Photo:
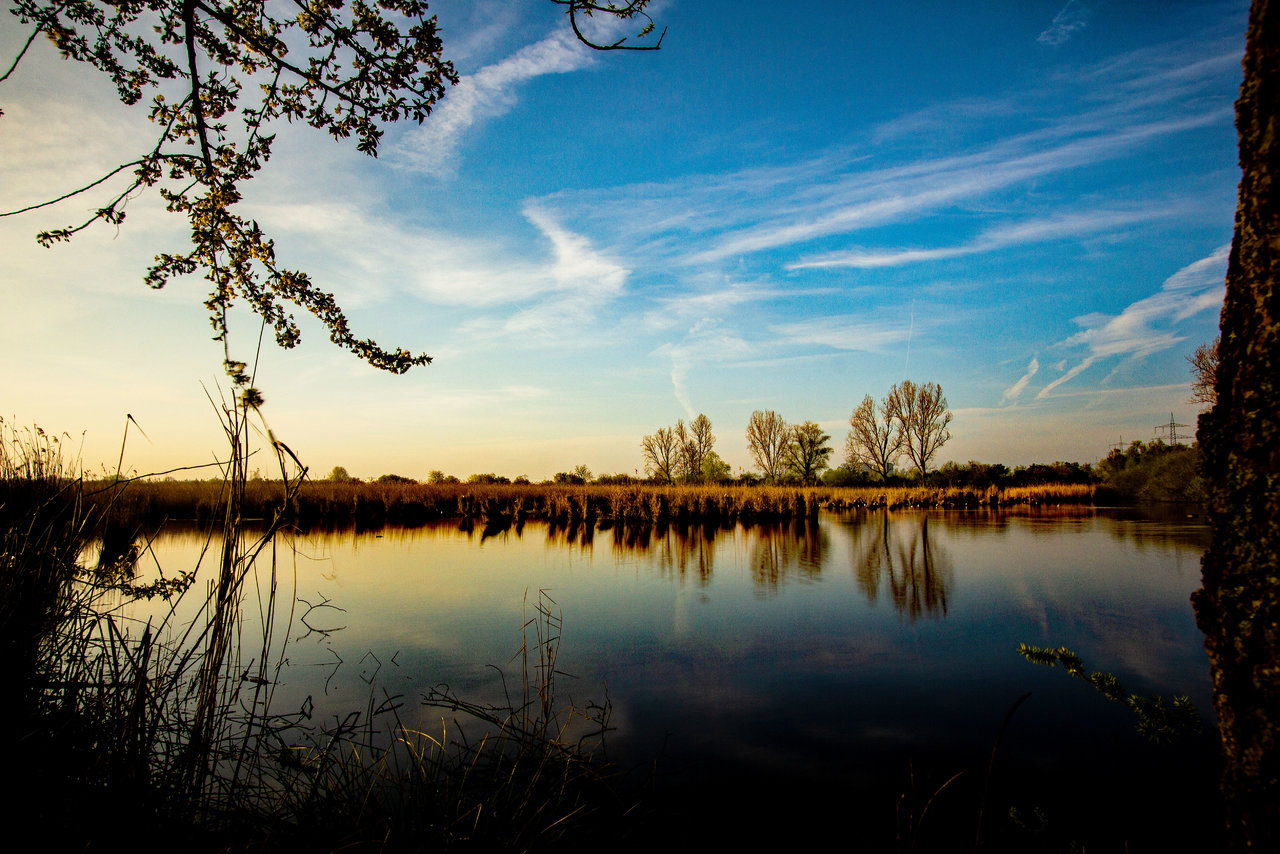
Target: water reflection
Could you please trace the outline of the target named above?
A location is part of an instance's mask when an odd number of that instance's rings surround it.
[[[758,593],[777,594],[780,585],[793,576],[800,580],[814,580],[822,574],[824,552],[829,553],[829,534],[814,521],[772,526],[755,526],[746,535],[752,540],[750,566],[752,579]]]
[[[745,550],[752,581],[759,594],[774,594],[791,579],[804,580],[820,577],[830,547],[830,532],[815,520],[792,523],[760,524],[749,526],[687,523],[683,524],[626,524],[600,530],[609,531],[611,552],[619,563],[645,563],[660,577],[705,587],[714,581],[718,554]],[[547,528],[548,544],[590,543],[572,531],[566,541],[564,529]]]
[[[713,581],[717,548],[716,537],[716,528],[699,525],[683,525],[667,529],[662,535],[650,540],[650,552],[656,573],[661,577],[680,581],[691,580],[700,587],[706,587]]]
[[[507,688],[491,665],[512,668],[531,591],[550,589],[566,616],[560,663],[578,699],[610,698],[615,711],[611,755],[644,763],[659,755],[687,775],[689,793],[774,791],[845,793],[858,784],[875,791],[924,756],[989,758],[992,733],[1016,697],[1033,690],[1002,747],[1001,761],[1094,781],[1140,765],[1128,713],[1059,674],[1029,665],[1016,652],[1019,643],[1071,647],[1139,693],[1186,694],[1209,716],[1210,684],[1202,643],[1187,599],[1198,584],[1202,524],[1072,509],[1068,512],[916,511],[825,513],[814,523],[760,525],[602,524],[586,518],[502,523],[494,513],[461,530],[456,521],[417,528],[307,533],[280,544],[281,578],[296,578],[288,655],[273,700],[280,709],[304,708],[327,721],[367,702],[374,688],[405,699],[403,723],[427,731],[440,726],[438,713],[415,702],[442,681],[467,699],[501,702]],[[205,540],[169,529],[156,542],[158,560],[169,571],[195,565]],[[760,819],[757,801],[742,800],[742,824]]]
[[[376,532],[353,530],[301,533],[300,542],[348,542],[359,551],[381,539],[415,552],[428,542],[456,544],[449,560],[460,566],[468,562],[465,549],[478,545],[513,550],[541,544],[546,555],[577,554],[589,562],[600,562],[600,551],[617,566],[633,566],[643,574],[699,589],[711,588],[719,572],[748,583],[755,597],[777,598],[787,586],[831,582],[830,573],[852,579],[851,587],[867,605],[886,603],[909,622],[945,619],[955,610],[958,574],[971,587],[976,567],[1014,581],[1038,568],[1026,564],[1026,550],[994,545],[1000,541],[1061,540],[1065,535],[1079,538],[1065,556],[1086,572],[1112,549],[1099,544],[1099,535],[1124,550],[1159,555],[1202,549],[1208,528],[1187,522],[1184,513],[1162,519],[1132,511],[1102,513],[1075,505],[1052,509],[949,511],[851,511],[793,522],[752,524],[657,523],[644,521],[613,523],[582,513],[548,521],[527,521],[522,513],[488,514],[475,521],[445,521],[416,528],[385,528]],[[1018,596],[1038,603],[1043,626],[1051,619],[1044,592],[1025,582]],[[204,536],[170,525],[164,533],[171,545]],[[1194,572],[1198,554],[1176,558],[1175,571]]]
[[[720,553],[742,552],[754,591],[760,596],[776,596],[785,584],[817,582],[838,551],[833,543],[833,534],[848,540],[859,588],[871,604],[885,591],[899,613],[910,619],[946,617],[953,575],[950,558],[929,530],[929,516],[881,514],[849,514],[835,526],[812,519],[789,523],[723,526],[695,524],[623,524],[599,529],[608,532],[610,551],[618,562],[640,562],[660,578],[705,588],[713,582]],[[545,537],[548,548],[572,547],[591,550],[597,533],[588,520],[575,520],[566,525],[545,524]],[[532,523],[530,533],[543,526]],[[737,567],[738,557],[729,561]]]
[[[893,524],[889,514],[880,514],[878,519],[853,519],[846,525],[853,539],[853,571],[859,588],[871,603],[876,603],[884,583],[898,613],[912,619],[945,617],[948,609],[948,598],[953,579],[951,560],[929,531],[929,515],[922,514],[916,519]]]
[[[554,517],[546,523],[546,536],[548,544],[560,544],[568,546],[580,546],[584,548],[590,548],[593,544],[597,526],[594,519],[573,518],[561,525]]]
[[[1109,515],[1109,531],[1115,541],[1131,544],[1140,550],[1151,548],[1161,549],[1176,546],[1189,547],[1202,550],[1208,547],[1210,537],[1207,520],[1200,508],[1173,504],[1150,508],[1119,508]]]

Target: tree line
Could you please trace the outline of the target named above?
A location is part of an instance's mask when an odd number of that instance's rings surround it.
[[[893,385],[879,402],[867,394],[850,416],[842,464],[831,467],[832,439],[815,421],[790,424],[775,410],[754,410],[744,433],[755,469],[735,475],[715,450],[716,438],[711,420],[704,414],[660,428],[640,440],[645,478],[626,473],[593,475],[587,465],[578,465],[541,482],[545,485],[616,485],[649,482],[664,484],[755,484],[847,486],[894,485],[910,482],[969,489],[1024,487],[1051,483],[1098,484],[1103,493],[1119,500],[1194,501],[1203,499],[1203,485],[1195,470],[1199,455],[1194,447],[1135,442],[1126,450],[1115,450],[1096,466],[1070,462],[1010,467],[1000,464],[947,462],[932,468],[938,452],[951,437],[949,426],[953,417],[940,384],[907,380]],[[464,480],[434,469],[425,480],[429,484],[532,484],[523,474],[513,479],[493,473],[472,474]],[[360,482],[339,465],[326,478],[331,481]],[[377,483],[415,483],[411,479],[389,473],[376,479]],[[1214,348],[1209,344],[1201,349],[1211,354]]]
[[[940,385],[932,383],[917,384],[908,380],[894,385],[878,406],[869,394],[849,418],[850,430],[846,438],[844,470],[848,473],[869,473],[885,482],[895,474],[896,461],[905,454],[922,478],[939,450],[951,437],[948,427],[952,417]],[[746,428],[747,445],[760,479],[767,483],[815,484],[829,467],[831,437],[813,420],[790,425],[775,410],[754,410]],[[702,413],[687,425],[679,419],[674,427],[662,427],[642,439],[641,446],[646,474],[660,482],[714,482],[729,477],[729,471],[713,450],[715,440],[710,420]]]

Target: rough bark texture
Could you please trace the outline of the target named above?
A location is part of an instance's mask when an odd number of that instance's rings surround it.
[[[1213,543],[1203,559],[1203,587],[1194,598],[1198,623],[1206,635],[1224,758],[1223,788],[1228,811],[1228,832],[1233,851],[1280,851],[1280,764],[1276,751],[1280,725],[1280,290],[1280,224],[1276,180],[1280,146],[1280,5],[1274,0],[1255,0],[1251,11],[1241,94],[1236,106],[1242,176],[1221,326],[1222,332],[1216,406],[1200,418],[1199,431],[1206,475],[1212,490]]]

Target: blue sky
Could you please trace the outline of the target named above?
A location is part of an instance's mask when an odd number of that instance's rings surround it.
[[[1239,176],[1233,120],[1248,7],[1247,2],[1037,2],[789,4],[671,0],[652,6],[666,37],[660,52],[598,54],[576,43],[558,6],[534,0],[432,3],[461,78],[424,125],[390,128],[377,161],[305,129],[282,127],[275,155],[242,204],[277,241],[278,256],[339,297],[359,335],[433,355],[435,363],[398,377],[380,374],[333,347],[309,320],[296,351],[263,346],[257,367],[268,425],[319,474],[340,463],[357,475],[495,472],[541,478],[583,462],[597,473],[641,468],[640,438],[658,427],[705,412],[714,425],[718,452],[736,469],[750,466],[743,433],[753,409],[775,409],[789,421],[817,420],[841,450],[851,410],[904,378],[941,383],[955,417],[939,461],[1097,461],[1118,439],[1150,438],[1169,417],[1194,426],[1186,355],[1215,336]],[[1,417],[69,434],[91,469],[116,459],[127,412],[146,433],[130,436],[125,465],[143,472],[209,461],[220,449],[219,424],[206,395],[217,396],[222,349],[211,341],[198,277],[153,293],[140,280],[154,253],[184,245],[183,226],[144,195],[119,229],[100,227],[50,251],[34,245],[33,232],[82,217],[90,201],[0,220]],[[0,89],[0,196],[6,211],[94,178],[147,143],[146,118],[114,102],[111,88],[42,45]],[[233,319],[233,352],[250,361],[258,326],[246,312]],[[6,19],[0,45],[11,58],[22,34]]]

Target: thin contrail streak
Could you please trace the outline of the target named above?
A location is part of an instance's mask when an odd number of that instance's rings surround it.
[[[909,369],[909,364],[911,341],[914,325],[914,304],[915,300],[913,298],[911,306],[909,329],[906,353],[906,358],[904,364],[904,374],[908,373]]]

